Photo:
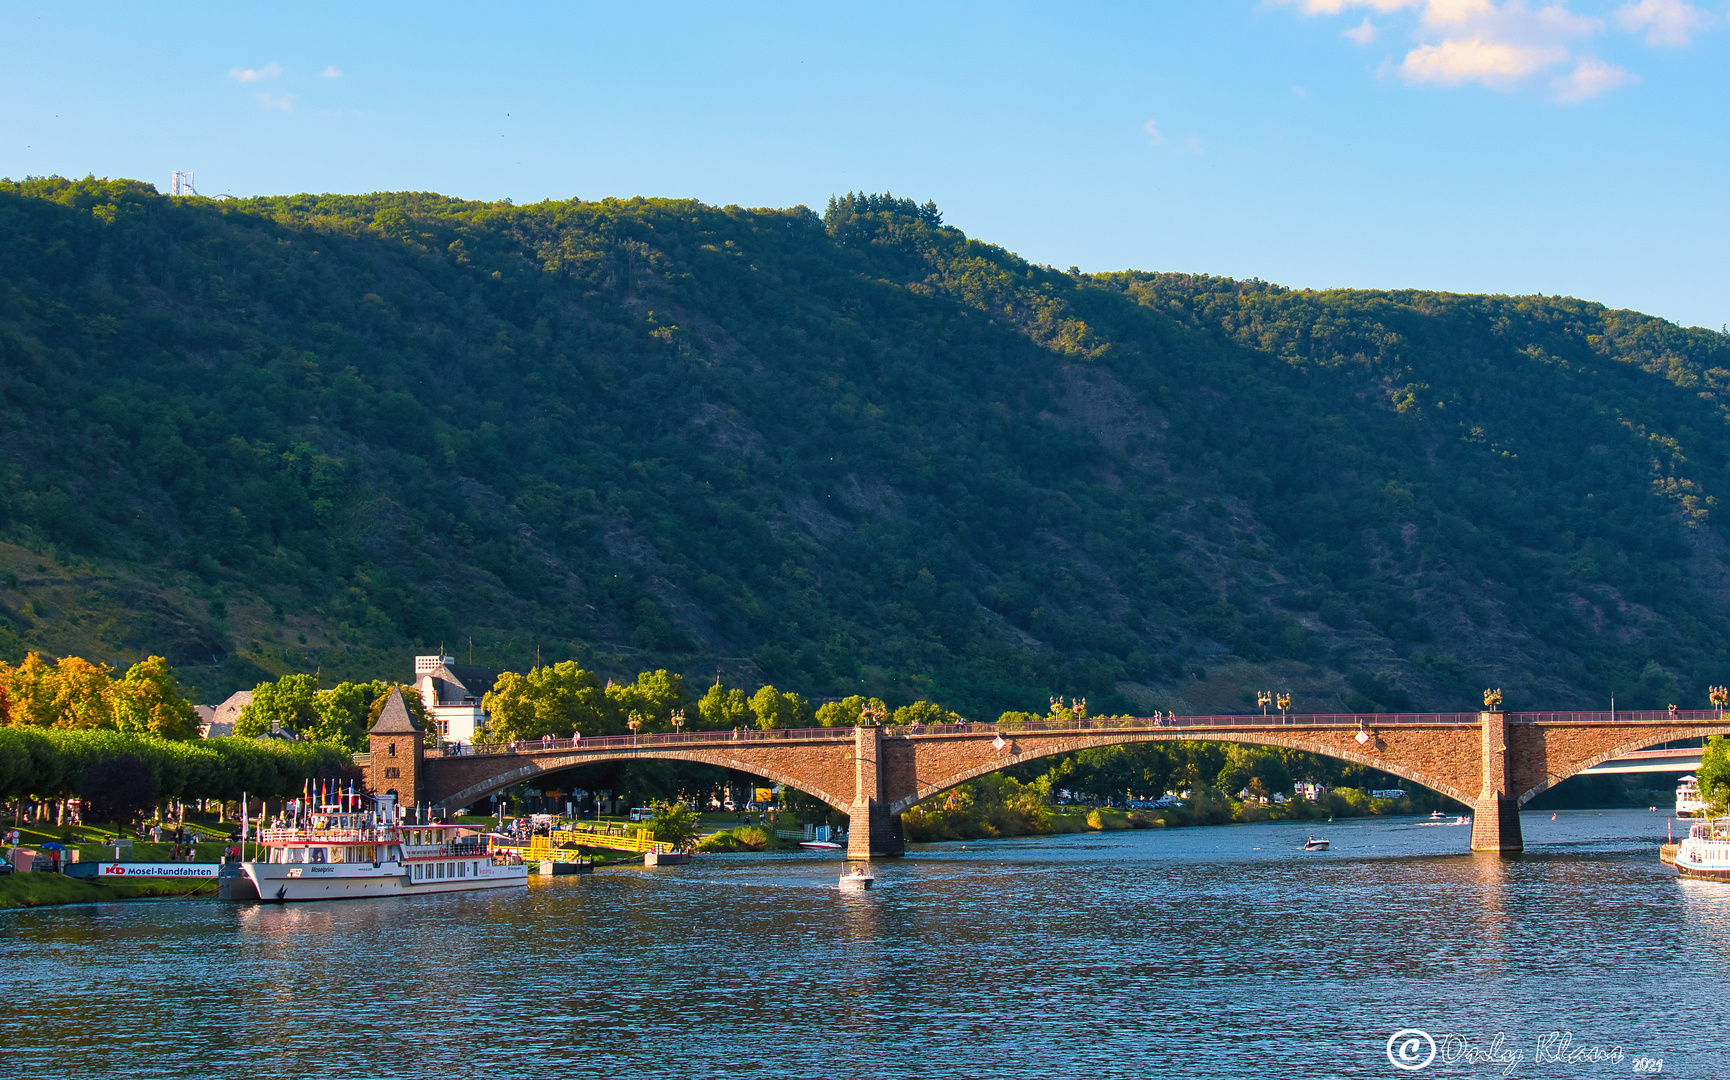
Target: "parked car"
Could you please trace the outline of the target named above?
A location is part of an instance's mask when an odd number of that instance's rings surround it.
[[[11,874],[15,872],[14,866],[9,862],[0,858],[0,876]]]

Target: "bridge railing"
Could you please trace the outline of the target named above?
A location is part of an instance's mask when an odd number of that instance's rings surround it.
[[[850,728],[819,728],[801,729],[739,729],[728,731],[709,731],[523,740],[497,743],[455,744],[427,748],[426,756],[447,757],[527,753],[558,750],[607,751],[636,747],[657,748],[690,744],[752,743],[798,741],[830,741],[852,737]]]
[[[1723,719],[1723,714],[1716,710],[1678,710],[1672,713],[1667,710],[1618,710],[1613,711],[1533,712],[1512,712],[1507,714],[1509,721],[1515,723],[1676,723],[1713,723]]]
[[[1479,712],[1436,712],[1432,713],[1253,714],[1141,717],[1100,717],[1065,720],[1040,720],[1012,723],[971,723],[890,726],[884,733],[900,737],[969,734],[1057,733],[1134,730],[1191,730],[1199,732],[1252,728],[1384,728],[1404,726],[1477,726]],[[427,748],[428,757],[488,756],[556,751],[614,752],[628,749],[661,750],[670,747],[832,741],[852,738],[851,728],[822,727],[797,729],[746,729],[527,740]],[[1513,712],[1506,714],[1510,723],[1711,723],[1723,718],[1716,710],[1607,710],[1566,712]]]

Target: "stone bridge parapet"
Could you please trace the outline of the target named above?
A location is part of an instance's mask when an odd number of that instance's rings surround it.
[[[1627,752],[1677,739],[1730,732],[1730,721],[1716,711],[1649,712],[1353,714],[1107,718],[1011,725],[966,724],[878,728],[833,728],[716,732],[546,740],[503,745],[418,749],[413,763],[385,756],[381,742],[365,766],[372,791],[390,790],[412,768],[414,799],[447,812],[479,802],[494,793],[565,769],[620,760],[683,760],[738,770],[802,790],[853,817],[849,858],[900,853],[900,813],[959,784],[1016,764],[1095,747],[1154,741],[1219,741],[1290,748],[1355,762],[1435,790],[1474,808],[1473,848],[1483,850],[1520,851],[1518,808],[1535,795],[1574,774]]]

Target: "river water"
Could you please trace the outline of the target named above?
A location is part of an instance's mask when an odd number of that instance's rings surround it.
[[[33,1077],[640,1077],[1149,1077],[1632,1076],[1653,1057],[1668,1077],[1730,1076],[1730,884],[1680,881],[1655,858],[1667,821],[1660,813],[1616,811],[1523,816],[1528,852],[1515,860],[1467,853],[1469,829],[1408,818],[1100,834],[925,846],[877,865],[878,889],[844,896],[834,887],[840,861],[803,854],[709,856],[686,868],[609,870],[499,893],[274,907],[195,901],[90,905],[0,913],[0,1056],[6,1074]],[[1388,1039],[1399,1029],[1422,1029],[1439,1049],[1427,1069],[1409,1073],[1390,1065]],[[1333,841],[1326,855],[1299,850],[1312,830]]]

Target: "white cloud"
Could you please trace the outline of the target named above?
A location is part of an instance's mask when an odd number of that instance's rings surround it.
[[[327,65],[319,74],[319,78],[340,78],[343,72],[332,65]]]
[[[1455,85],[1468,81],[1479,82],[1497,89],[1512,89],[1521,79],[1568,59],[1566,48],[1521,46],[1474,37],[1467,39],[1446,39],[1435,45],[1422,45],[1410,51],[1400,66],[1400,74],[1407,82]]]
[[[1348,28],[1342,31],[1342,35],[1360,46],[1366,46],[1374,42],[1378,30],[1373,24],[1369,16],[1366,16],[1358,26]]]
[[[1584,43],[1606,32],[1606,20],[1570,10],[1570,0],[1273,0],[1296,7],[1307,15],[1338,15],[1362,8],[1387,17],[1405,11],[1404,21],[1414,43],[1397,65],[1392,58],[1382,64],[1383,75],[1396,70],[1406,83],[1448,86],[1475,83],[1503,91],[1546,90],[1554,102],[1577,103],[1638,81],[1636,76],[1593,55]],[[1617,28],[1644,33],[1651,44],[1681,45],[1713,19],[1685,0],[1627,0],[1612,16]],[[1370,44],[1387,29],[1365,15],[1359,24],[1342,30],[1343,36],[1361,46]]]
[[[1405,8],[1419,6],[1427,0],[1279,0],[1279,2],[1297,2],[1304,13],[1310,15],[1323,14],[1334,15],[1349,7],[1368,7],[1381,12],[1390,12]]]
[[[1640,80],[1623,69],[1589,56],[1580,60],[1570,73],[1552,79],[1551,86],[1553,100],[1564,103],[1577,103]]]
[[[1153,145],[1163,145],[1166,140],[1164,134],[1160,131],[1156,120],[1150,119],[1143,127]]]
[[[1640,0],[1636,3],[1629,3],[1616,10],[1613,17],[1617,25],[1632,32],[1646,30],[1646,42],[1655,45],[1683,46],[1689,44],[1691,32],[1705,28],[1710,18],[1693,5],[1682,0]]]
[[[256,82],[277,77],[281,74],[282,70],[279,64],[271,62],[258,69],[236,67],[231,69],[229,73],[232,78],[242,82]]]
[[[292,112],[294,96],[292,93],[279,95],[275,95],[267,93],[261,93],[254,96],[264,108],[278,110],[284,112]]]

